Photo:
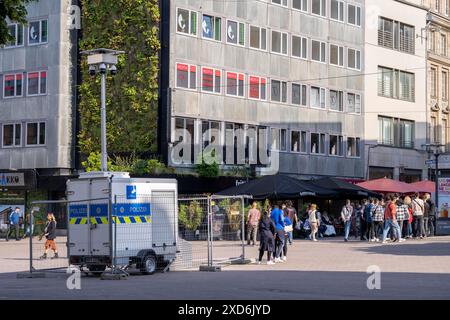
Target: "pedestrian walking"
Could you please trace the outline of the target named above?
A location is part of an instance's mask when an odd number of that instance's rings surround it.
[[[271,219],[268,211],[265,211],[259,223],[258,229],[260,236],[260,242],[259,253],[258,264],[261,264],[263,255],[267,250],[267,265],[275,264],[274,263],[271,258],[273,253],[275,250],[275,244],[276,228],[274,223]]]
[[[50,249],[54,252],[54,256],[50,259],[55,259],[59,258],[58,253],[57,247],[55,242],[56,236],[56,221],[55,217],[53,213],[48,213],[47,216],[47,221],[46,226],[44,230],[44,234],[40,237],[40,239],[44,236],[46,237],[46,241],[44,247],[45,252],[44,253],[40,258],[41,259],[46,259],[47,257],[48,252]]]
[[[416,193],[414,198],[412,202],[413,213],[415,221],[415,237],[417,238],[424,239],[422,238],[427,235],[425,235],[424,222],[424,214],[425,208],[424,201],[420,198],[418,193]]]
[[[27,236],[32,237],[34,232],[34,219],[31,219],[31,215],[33,214],[33,211],[30,215],[30,213],[26,214],[25,218],[26,228],[25,232],[23,236],[23,238],[24,240]]]
[[[261,217],[261,213],[260,212],[257,208],[257,203],[253,201],[252,207],[249,211],[248,215],[247,228],[247,244],[250,245],[252,241],[252,244],[254,247],[256,244],[257,234],[259,221]]]
[[[318,241],[316,238],[316,234],[318,231],[320,225],[318,212],[317,209],[317,205],[315,204],[311,204],[311,208],[309,212],[308,213],[308,218],[311,230],[311,240],[314,241]]]
[[[346,205],[342,208],[341,213],[341,218],[344,224],[344,234],[345,232],[344,241],[348,243],[348,239],[349,235],[352,225],[352,218],[354,209],[352,205],[351,204],[350,200],[346,200]]]
[[[275,225],[276,231],[276,235],[275,248],[276,246],[275,255],[275,261],[276,263],[284,261],[281,258],[282,251],[284,246],[285,235],[284,224],[284,215],[282,211],[279,207],[278,205],[274,205],[274,208],[271,213],[271,218],[273,221]]]
[[[13,230],[16,241],[20,241],[20,237],[19,233],[20,227],[20,208],[16,207],[14,211],[9,215],[9,221],[8,228],[6,236],[6,241],[9,241],[10,234],[11,234]]]

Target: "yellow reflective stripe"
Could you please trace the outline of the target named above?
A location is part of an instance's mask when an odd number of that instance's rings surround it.
[[[101,217],[102,224],[108,224],[108,218],[104,217],[102,219]]]
[[[82,218],[80,224],[85,225],[83,224],[87,224],[87,218]]]
[[[124,219],[126,224],[131,224],[131,221],[129,217],[124,217]]]
[[[73,225],[76,223],[77,218],[71,218],[70,220],[70,224]]]

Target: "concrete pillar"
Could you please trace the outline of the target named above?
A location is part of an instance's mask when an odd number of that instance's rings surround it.
[[[394,167],[393,174],[393,179],[396,180],[400,180],[400,168],[396,167]]]

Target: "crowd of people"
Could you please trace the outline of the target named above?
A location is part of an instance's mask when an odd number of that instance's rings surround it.
[[[298,214],[291,201],[286,202],[281,205],[277,204],[270,205],[261,213],[255,201],[248,213],[247,226],[247,245],[256,245],[258,232],[260,237],[259,256],[257,262],[261,263],[266,252],[268,265],[287,261],[288,244],[292,244],[294,229],[307,232],[307,236],[312,242],[325,235],[336,235],[336,229],[343,229],[344,241],[348,243],[350,235],[363,241],[387,243],[392,242],[403,242],[407,239],[422,239],[434,235],[435,225],[435,206],[429,194],[408,196],[394,194],[382,199],[372,198],[356,202],[347,200],[337,219],[330,218],[327,212],[320,213],[316,204],[312,203],[307,205],[304,214],[304,218],[299,218]]]

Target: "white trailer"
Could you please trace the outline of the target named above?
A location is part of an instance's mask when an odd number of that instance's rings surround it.
[[[172,179],[152,179],[130,178],[129,173],[107,172],[82,173],[79,178],[67,181],[68,215],[68,254],[70,264],[88,268],[91,272],[102,273],[107,266],[126,267],[134,267],[146,274],[152,274],[159,268],[167,267],[174,261],[177,249],[178,227],[177,181]]]

